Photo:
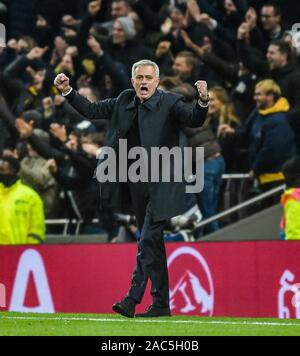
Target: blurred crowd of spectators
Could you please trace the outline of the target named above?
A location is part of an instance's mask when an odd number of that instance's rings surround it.
[[[292,26],[300,18],[297,1],[215,0],[41,0],[0,0],[0,21],[7,27],[7,48],[0,48],[0,152],[3,157],[12,156],[20,162],[19,177],[40,195],[44,203],[46,218],[78,218],[85,221],[85,232],[93,232],[93,227],[88,223],[94,218],[100,218],[102,227],[114,234],[112,212],[100,210],[98,187],[93,175],[97,163],[96,153],[104,143],[107,123],[101,120],[89,121],[73,109],[53,85],[54,75],[63,72],[71,79],[71,85],[92,102],[110,97],[117,97],[124,89],[131,88],[131,67],[136,61],[147,58],[157,62],[161,70],[161,88],[182,94],[191,105],[197,99],[194,84],[199,78],[209,83],[211,100],[207,122],[202,129],[182,129],[191,146],[204,146],[206,150],[206,186],[213,189],[215,196],[219,192],[221,175],[226,171],[230,173],[251,172],[264,188],[283,183],[282,164],[300,151],[300,47],[293,46]],[[198,200],[205,217],[211,216],[218,209],[215,198]]]

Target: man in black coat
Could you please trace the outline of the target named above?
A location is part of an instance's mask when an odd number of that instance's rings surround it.
[[[149,156],[152,147],[160,148],[165,147],[171,149],[179,146],[179,135],[181,126],[197,127],[202,125],[206,118],[209,99],[207,83],[199,80],[196,84],[200,97],[196,107],[191,107],[184,103],[182,96],[158,90],[159,80],[159,69],[157,64],[146,59],[135,64],[132,69],[132,83],[135,90],[127,90],[120,94],[118,98],[91,103],[70,87],[68,78],[63,74],[59,74],[55,80],[55,84],[73,107],[90,120],[102,118],[110,120],[110,129],[107,136],[106,146],[118,149],[120,139],[127,139],[128,149],[135,147],[141,147],[146,150]],[[183,183],[173,182],[149,182],[128,183],[133,207],[141,234],[138,244],[137,264],[133,274],[131,287],[128,294],[124,299],[113,306],[114,311],[127,317],[139,316],[152,317],[170,315],[169,298],[169,288],[167,264],[163,235],[164,225],[167,219],[184,213],[185,188]],[[141,303],[149,277],[152,283],[151,293],[153,298],[153,303],[146,313],[135,315],[135,305]]]

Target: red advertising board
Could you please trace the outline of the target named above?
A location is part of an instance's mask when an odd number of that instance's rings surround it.
[[[203,243],[167,244],[170,284],[170,293],[172,313],[205,316],[265,317],[300,318],[300,242],[251,242],[247,243]],[[111,313],[111,305],[127,294],[135,262],[136,248],[135,244],[107,245],[69,245],[30,247],[0,247],[0,310],[36,312],[50,312]],[[138,310],[142,310],[152,302],[147,290],[143,304]]]

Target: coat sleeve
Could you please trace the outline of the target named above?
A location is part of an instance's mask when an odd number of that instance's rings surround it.
[[[35,134],[33,134],[29,137],[28,141],[36,152],[42,157],[48,160],[49,159],[54,159],[59,163],[64,162],[66,158],[66,154],[60,150],[56,149],[58,148],[53,147],[49,144],[41,141]]]
[[[237,48],[239,57],[244,66],[253,73],[263,77],[264,78],[269,76],[270,72],[269,68],[268,61],[257,56],[257,54],[254,55],[251,51],[251,47],[250,47],[242,40],[238,40],[237,43]]]
[[[235,83],[238,79],[238,70],[239,72],[238,66],[234,63],[225,60],[213,53],[208,53],[204,55],[202,59],[204,63],[208,65],[211,69],[215,70],[220,76],[231,83]]]
[[[193,128],[200,127],[203,125],[206,119],[208,110],[208,106],[207,108],[202,107],[198,104],[194,107],[184,103],[182,100],[179,100],[172,106],[171,111],[171,117],[176,120],[179,124],[184,126]]]
[[[25,55],[21,55],[23,56],[18,57],[11,63],[6,67],[3,73],[3,79],[6,86],[9,91],[13,96],[15,98],[25,91],[26,91],[26,87],[20,78],[22,73],[23,73],[28,65],[30,65],[31,61],[27,59]]]
[[[81,114],[89,120],[102,119],[110,120],[112,116],[113,112],[117,99],[109,99],[95,102],[95,103],[90,102],[89,100],[82,96],[76,91],[73,89],[71,93],[65,97],[73,108],[77,110]]]

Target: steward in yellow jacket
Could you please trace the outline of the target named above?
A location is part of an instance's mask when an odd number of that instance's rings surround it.
[[[286,180],[287,188],[282,197],[281,201],[284,211],[282,220],[281,225],[282,238],[286,240],[300,240],[300,156],[296,156],[288,161],[283,167],[283,172]]]
[[[44,209],[42,200],[36,192],[21,182],[17,175],[20,166],[18,161],[11,157],[2,157],[0,160],[0,245],[12,245],[39,244],[43,242],[45,238],[45,224]]]

